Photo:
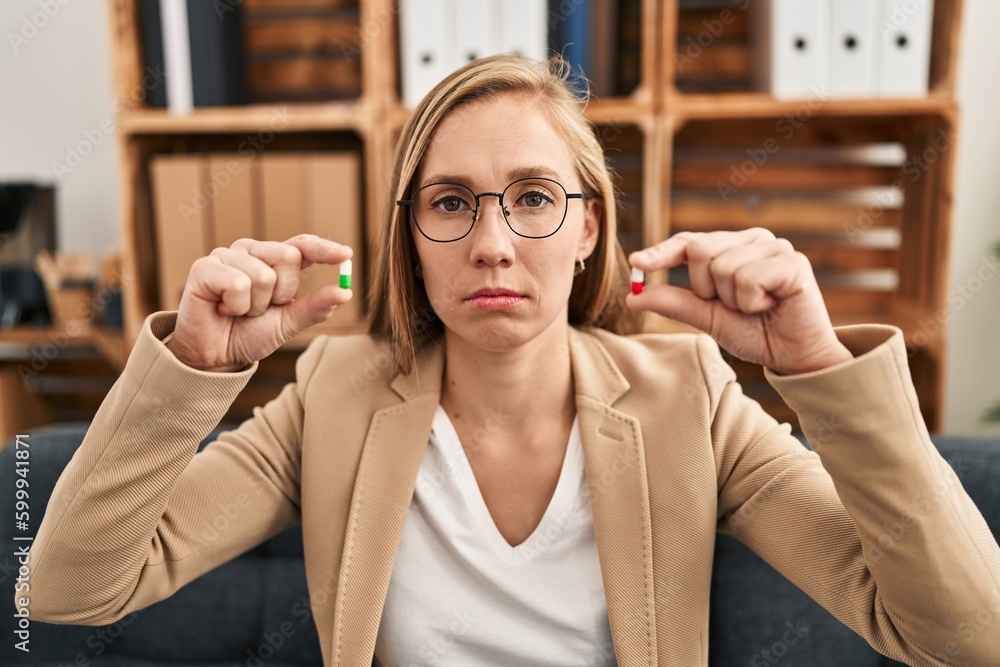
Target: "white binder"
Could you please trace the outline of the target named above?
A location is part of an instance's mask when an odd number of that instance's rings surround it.
[[[884,0],[884,8],[878,28],[882,40],[879,93],[884,97],[909,97],[927,95],[928,87],[933,9],[933,0]]]
[[[829,87],[830,35],[830,0],[756,0],[751,5],[751,20],[754,39],[754,76],[756,87],[780,98],[802,98],[825,94]]]
[[[496,0],[501,7],[499,52],[504,53],[515,52],[534,59],[544,60],[547,56],[548,29],[547,20],[547,0]]]
[[[831,8],[831,25],[830,92],[832,96],[871,97],[878,95],[879,54],[882,47],[877,25],[882,13],[882,0],[833,0]]]
[[[456,69],[474,60],[500,52],[500,23],[501,0],[457,0],[454,6],[455,24],[456,59],[451,68]]]
[[[455,68],[455,16],[453,0],[400,0],[400,43],[403,103],[412,109],[441,80]]]
[[[189,113],[193,110],[193,93],[187,0],[160,0],[160,17],[163,35],[164,60],[166,73],[167,99],[168,110],[172,113],[181,115]]]

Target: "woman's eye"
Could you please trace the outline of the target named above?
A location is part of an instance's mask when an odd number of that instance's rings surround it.
[[[552,200],[540,192],[532,192],[524,194],[520,199],[520,203],[525,206],[532,208],[540,207],[548,203],[552,203]]]
[[[457,212],[461,210],[463,204],[462,200],[456,197],[447,197],[441,199],[434,203],[434,207],[439,208],[443,211],[448,212]]]

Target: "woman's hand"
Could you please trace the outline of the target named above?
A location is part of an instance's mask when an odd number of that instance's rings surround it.
[[[165,345],[184,363],[194,368],[210,371],[235,371],[269,355],[286,341],[306,328],[330,318],[336,306],[349,300],[353,292],[332,284],[323,285],[304,298],[294,299],[300,280],[300,272],[315,263],[338,264],[353,256],[352,248],[310,234],[301,234],[282,243],[241,238],[228,248],[219,247],[193,263],[181,298],[174,333]]]
[[[627,303],[632,308],[652,311],[695,327],[711,335],[723,348],[742,359],[765,366],[780,374],[793,374],[822,369],[853,357],[836,336],[809,261],[785,239],[778,239],[767,229],[755,228],[737,232],[679,233],[656,245],[630,255],[629,260],[632,265],[647,272],[670,268],[684,263],[688,264],[691,290],[667,285],[647,285],[641,294],[627,296]]]

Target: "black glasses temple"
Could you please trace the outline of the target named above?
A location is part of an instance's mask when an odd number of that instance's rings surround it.
[[[413,200],[397,200],[396,204],[398,205],[405,206],[412,206],[413,204]]]

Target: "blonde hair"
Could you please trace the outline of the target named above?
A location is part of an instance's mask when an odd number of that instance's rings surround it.
[[[476,100],[491,100],[507,94],[521,95],[540,106],[571,150],[584,193],[602,203],[598,241],[585,271],[575,278],[569,299],[568,320],[573,326],[594,325],[622,335],[640,330],[641,315],[624,305],[629,283],[629,268],[617,234],[617,208],[614,187],[604,153],[583,110],[583,103],[576,98],[569,85],[570,68],[564,60],[538,61],[515,55],[499,55],[473,61],[442,80],[413,110],[403,128],[395,152],[391,191],[393,198],[384,217],[382,244],[376,249],[369,304],[369,333],[389,337],[396,369],[408,374],[413,370],[416,349],[443,332],[443,325],[433,311],[424,286],[416,284],[414,273],[416,252],[408,222],[409,209],[395,205],[395,200],[408,198],[416,173],[438,126],[453,109]]]

